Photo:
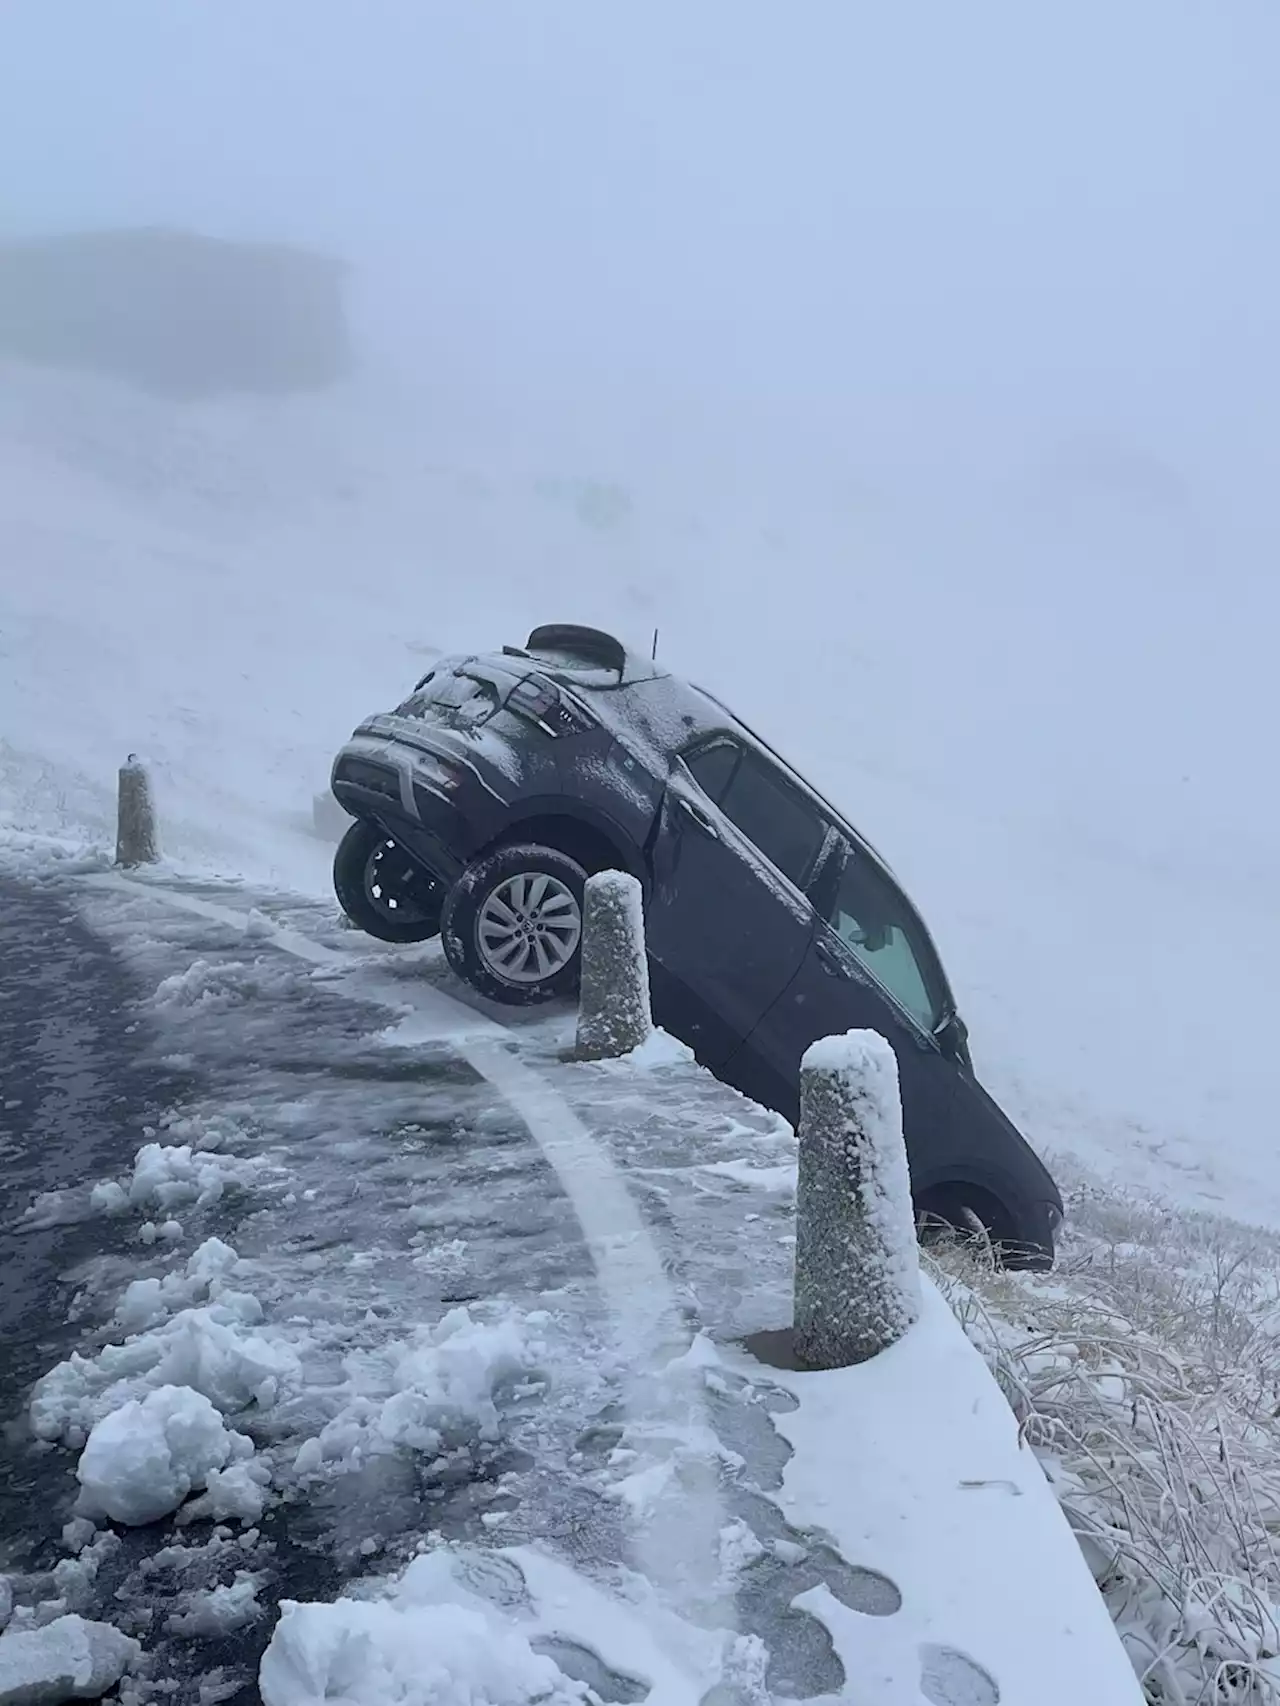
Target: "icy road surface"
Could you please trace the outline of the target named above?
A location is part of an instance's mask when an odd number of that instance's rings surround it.
[[[4,1178],[0,1227],[0,1388],[10,1409],[13,1399],[79,1340],[84,1327],[67,1316],[74,1287],[59,1281],[124,1238],[113,1225],[62,1222],[57,1210],[18,1222],[29,1201],[79,1180],[109,1175],[130,1166],[144,1130],[183,1094],[185,1076],[144,1057],[131,1004],[139,993],[117,958],[80,923],[67,892],[0,882],[0,1177]],[[0,1477],[0,1529],[6,1550],[2,1569],[37,1552],[49,1529],[43,1501],[65,1478],[64,1467],[5,1441],[8,1473]]]
[[[42,1150],[41,1171],[13,1179],[5,1234],[28,1263],[25,1361],[11,1372],[7,1443],[19,1487],[38,1489],[7,1534],[18,1621],[72,1611],[109,1620],[144,1643],[153,1680],[177,1679],[182,1699],[233,1682],[246,1701],[281,1598],[317,1599],[409,1560],[427,1535],[504,1547],[549,1540],[570,1563],[615,1560],[681,1584],[694,1619],[732,1630],[738,1572],[753,1565],[738,1608],[768,1646],[770,1686],[801,1697],[832,1691],[844,1675],[824,1623],[789,1602],[820,1582],[851,1605],[880,1590],[875,1580],[788,1525],[769,1497],[790,1454],[770,1415],[794,1402],[767,1380],[669,1381],[640,1414],[601,1293],[601,1249],[589,1249],[564,1189],[522,1116],[457,1056],[457,1038],[387,1041],[395,1015],[359,996],[361,983],[447,981],[435,952],[390,954],[340,928],[329,907],[273,904],[273,919],[350,961],[350,974],[277,951],[252,895],[236,887],[185,890],[210,916],[177,912],[146,891],[77,884],[6,899],[9,930],[25,929],[31,958],[5,961],[30,979],[5,1007],[22,1088],[45,1070],[45,1105],[67,1111],[67,1148]],[[583,1067],[564,1073],[613,1145],[660,1245],[676,1321],[716,1321],[718,1337],[760,1326],[763,1297],[784,1295],[791,1257],[790,1129],[698,1080],[674,1123],[647,1094],[643,1075]],[[95,1422],[172,1384],[195,1386],[251,1444],[266,1509],[239,1514],[198,1495],[174,1521],[93,1533],[77,1517],[76,1466]],[[68,1044],[89,1007],[110,1030],[110,1050],[42,1061],[31,1006],[61,1011]],[[567,1014],[521,1026],[521,1054],[552,1060],[568,1036]],[[75,904],[119,961],[63,922]],[[594,1677],[589,1654],[560,1659]],[[26,1415],[13,1404],[39,1375]]]

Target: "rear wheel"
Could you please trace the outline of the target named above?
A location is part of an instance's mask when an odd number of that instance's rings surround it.
[[[351,921],[368,934],[384,941],[403,944],[429,940],[440,932],[444,888],[377,825],[358,819],[346,832],[334,857],[334,886],[338,901]]]
[[[442,923],[443,948],[452,969],[482,995],[504,1005],[529,1006],[573,994],[579,978],[585,869],[568,855],[542,844],[513,844],[483,855],[465,870],[446,898]]]

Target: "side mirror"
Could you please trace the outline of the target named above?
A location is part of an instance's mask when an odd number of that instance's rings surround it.
[[[943,1055],[966,1067],[970,1065],[967,1027],[958,1014],[953,1011],[944,1018],[934,1032],[935,1038]]]

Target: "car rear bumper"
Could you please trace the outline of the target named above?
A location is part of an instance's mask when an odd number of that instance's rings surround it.
[[[332,766],[331,789],[338,802],[353,816],[377,821],[438,880],[451,884],[464,868],[471,838],[464,815],[427,776],[410,748],[357,736],[339,751]]]

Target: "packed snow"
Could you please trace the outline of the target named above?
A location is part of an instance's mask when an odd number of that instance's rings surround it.
[[[918,1690],[940,1706],[995,1706],[998,1701],[1072,1705],[1086,1701],[1139,1705],[1142,1691],[1122,1665],[1104,1605],[1041,1468],[993,1378],[980,1361],[936,1287],[927,1285],[921,1318],[897,1343],[859,1367],[819,1374],[774,1371],[774,1379],[799,1401],[795,1411],[777,1413],[774,1425],[792,1447],[777,1498],[789,1521],[804,1530],[829,1533],[845,1557],[870,1567],[898,1587],[902,1605],[892,1616],[868,1616],[855,1600],[817,1587],[802,1601],[827,1624],[849,1674],[875,1678],[878,1702],[915,1702]],[[725,1367],[744,1366],[726,1355]]]

